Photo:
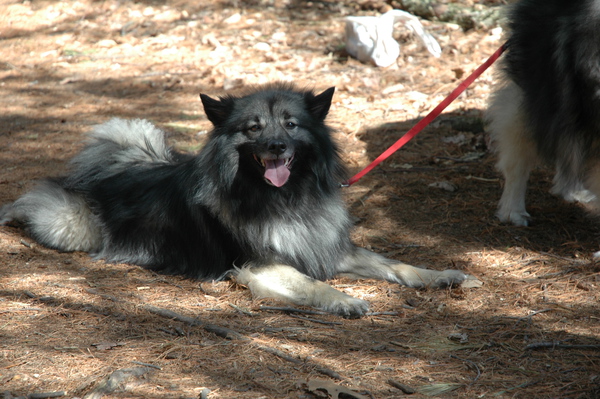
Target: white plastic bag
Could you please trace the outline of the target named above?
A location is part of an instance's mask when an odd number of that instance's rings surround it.
[[[392,35],[395,22],[401,22],[418,36],[430,53],[437,58],[441,55],[441,49],[435,38],[425,31],[418,18],[402,10],[391,10],[378,17],[370,16],[354,16],[346,17],[346,49],[349,54],[362,62],[372,62],[381,67],[386,67],[394,63],[400,53],[400,47]]]

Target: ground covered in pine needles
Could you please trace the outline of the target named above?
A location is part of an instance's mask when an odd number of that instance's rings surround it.
[[[494,166],[495,160],[482,118],[495,77],[488,71],[408,145],[343,194],[357,225],[352,236],[357,244],[406,262],[438,269],[459,268],[483,281],[482,288],[419,291],[378,281],[330,280],[333,287],[371,302],[372,313],[360,319],[348,320],[267,300],[253,301],[248,290],[231,282],[210,283],[154,274],[137,266],[94,261],[84,253],[62,253],[39,246],[17,227],[0,226],[0,391],[5,397],[168,398],[413,398],[595,398],[600,396],[600,266],[592,257],[600,242],[598,221],[577,204],[567,204],[549,194],[551,171],[538,169],[529,190],[529,210],[535,222],[528,229],[500,224],[493,216],[503,183]],[[115,1],[1,1],[0,15],[0,203],[12,202],[39,178],[61,173],[91,127],[112,117],[147,118],[169,132],[172,144],[182,152],[199,150],[210,128],[197,94],[218,95],[263,82],[285,79],[320,90],[337,87],[329,119],[352,173],[360,170],[418,121],[503,42],[498,26],[465,30],[448,22],[422,21],[443,47],[442,58],[430,58],[407,29],[395,31],[403,52],[395,65],[384,69],[360,63],[344,54],[344,15],[374,15],[395,2],[376,1]],[[503,7],[500,2],[464,2],[467,7]]]

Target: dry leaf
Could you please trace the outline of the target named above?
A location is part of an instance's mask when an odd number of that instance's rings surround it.
[[[97,350],[109,350],[115,347],[125,345],[124,343],[110,342],[104,342],[100,343],[92,344],[92,346],[95,346]]]
[[[342,393],[356,399],[371,399],[366,396],[358,393],[350,389],[343,386],[337,384],[328,380],[318,379],[313,379],[306,381],[299,381],[299,385],[306,385],[306,389],[311,392],[318,395],[324,392],[326,393],[334,399],[339,399],[339,394]]]

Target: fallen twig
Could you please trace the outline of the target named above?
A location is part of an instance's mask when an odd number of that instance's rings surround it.
[[[177,331],[175,331],[175,332],[163,327],[158,327],[157,330],[161,331],[174,336],[177,336],[182,335]]]
[[[66,395],[65,391],[58,391],[54,392],[36,393],[29,394],[27,397],[29,399],[41,399],[52,398],[61,397]]]
[[[279,311],[289,313],[298,313],[314,315],[327,315],[332,313],[324,312],[325,311],[307,310],[302,309],[287,307],[278,307],[266,306],[262,306],[258,309],[262,310],[266,310]],[[368,312],[364,315],[369,316],[379,316],[381,315],[396,316],[400,313],[395,312]],[[344,324],[342,323],[337,323],[324,322],[311,319],[306,319],[311,321],[320,322],[324,324]]]
[[[147,305],[143,307],[148,311],[163,317],[179,320],[192,326],[198,326],[221,337],[232,340],[247,340],[248,338],[237,332],[228,328],[207,323],[201,321],[196,318],[185,316],[170,310]]]
[[[295,364],[300,364],[304,363],[302,360],[295,357],[290,356],[279,350],[271,347],[269,347],[262,345],[256,345],[257,348],[266,352],[274,355],[282,359]]]
[[[528,315],[520,318],[519,320],[524,320],[522,319],[530,318],[535,315],[542,313],[544,313],[550,311],[557,310],[552,308],[547,308],[541,310],[535,311]]]
[[[395,341],[390,341],[391,344],[397,346],[401,347],[401,348],[409,350],[413,349],[413,348],[409,346],[399,342]]]
[[[29,308],[24,308],[12,309],[8,309],[0,311],[0,314],[9,313],[14,313],[32,311],[42,311],[45,309],[39,308],[35,308],[31,307]]]
[[[576,259],[565,257],[547,252],[541,251],[540,250],[540,254],[556,258],[562,260],[579,264],[588,263],[589,263],[589,260]]]
[[[382,312],[368,312],[364,315],[367,316],[398,316],[399,314],[399,312],[391,311],[384,312],[386,311]],[[411,308],[412,310],[412,307]]]
[[[459,357],[454,355],[450,355],[450,357],[461,361],[466,362],[470,364],[476,368],[477,374],[475,378],[473,380],[469,385],[473,385],[480,377],[481,376],[481,372],[479,368],[476,363],[472,361],[467,359],[463,359]]]
[[[315,368],[315,370],[322,374],[323,374],[335,379],[342,380],[344,379],[340,374],[332,370],[322,366],[319,366]]]
[[[131,361],[132,363],[148,367],[154,368],[160,370],[162,370],[162,367],[147,363],[136,361]]]
[[[265,310],[278,311],[290,313],[299,313],[315,315],[324,315],[329,314],[329,313],[321,311],[300,309],[288,307],[281,307],[265,306],[261,306],[260,305],[259,310]]]
[[[230,303],[229,302],[229,306],[241,313],[249,316],[253,316],[256,314],[246,309],[240,307],[234,304]]]
[[[582,345],[563,344],[556,342],[538,342],[527,345],[524,349],[527,350],[543,349],[547,348],[556,349],[579,349],[600,350],[600,345],[592,345],[580,344]]]
[[[124,302],[124,300],[120,299],[115,296],[107,294],[102,293],[100,292],[96,289],[88,288],[90,289],[85,289],[86,292],[95,295],[97,295],[104,299],[110,300],[117,303]]]
[[[392,379],[387,380],[388,384],[402,391],[403,393],[408,394],[413,394],[417,392],[414,388],[410,387]]]
[[[327,321],[311,318],[295,315],[293,314],[289,314],[290,317],[296,318],[298,319],[312,322],[327,325],[341,325],[344,323],[338,322],[333,322]]]
[[[258,344],[254,345],[259,349],[276,356],[282,359],[298,365],[303,364],[308,364],[307,362],[298,358],[289,355],[275,348],[274,348]],[[343,378],[340,374],[332,370],[322,366],[318,366],[314,369],[322,374],[329,376],[335,379],[342,380]]]
[[[522,321],[530,319],[537,314],[558,310],[554,308],[547,308],[541,310],[535,311],[528,315],[520,317],[510,316],[504,316],[505,318],[510,319],[516,320],[515,325]]]

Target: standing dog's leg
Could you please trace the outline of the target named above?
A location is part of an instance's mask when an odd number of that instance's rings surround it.
[[[566,135],[560,138],[561,144],[558,144],[558,148],[568,148],[570,150],[557,154],[555,162],[556,172],[553,181],[554,185],[550,192],[555,195],[562,196],[566,201],[571,202],[589,203],[597,200],[594,192],[588,190],[584,184],[583,179],[587,177],[586,182],[590,187],[595,185],[593,176],[596,168],[597,172],[597,162],[591,162],[589,161],[585,164],[587,157],[583,154],[592,149],[588,148],[589,144],[585,140],[581,139],[581,133],[575,134],[565,134]]]
[[[356,247],[353,253],[348,255],[338,270],[340,275],[356,278],[368,278],[379,279],[397,283],[413,288],[434,287],[443,287],[457,285],[464,281],[469,277],[464,273],[457,270],[447,270],[441,271],[424,269],[386,258],[380,255],[361,248]]]
[[[528,177],[537,160],[537,151],[534,144],[528,137],[528,131],[522,109],[522,91],[511,81],[507,86],[497,92],[490,106],[489,113],[491,134],[498,146],[499,160],[497,165],[505,177],[505,186],[498,206],[497,217],[504,222],[509,221],[518,226],[527,226],[530,216],[526,210],[525,199]]]
[[[254,298],[275,298],[299,305],[310,306],[345,317],[359,317],[368,311],[369,306],[366,301],[352,297],[335,289],[327,284],[312,278],[298,271],[289,265],[274,265],[254,267],[250,266],[235,270],[234,276],[237,282],[247,286],[251,291]]]

